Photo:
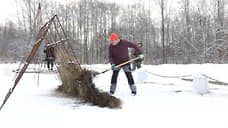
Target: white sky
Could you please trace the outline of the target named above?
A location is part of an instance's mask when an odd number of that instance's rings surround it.
[[[17,9],[16,5],[15,0],[0,0],[0,24],[4,24],[5,23],[7,19],[14,20],[16,20],[17,13]],[[152,18],[158,22],[160,21],[160,8],[151,0],[141,0],[145,2],[146,8],[148,4],[147,2],[149,1],[153,2],[151,3],[152,9]],[[169,7],[173,14],[176,12],[178,7],[177,7],[180,0],[169,0],[169,4],[168,2]],[[114,2],[119,3],[124,6],[125,5],[133,3],[131,4],[133,4],[135,0],[105,0],[108,2]],[[77,1],[75,0],[55,0],[62,3],[67,3],[71,1]],[[198,3],[197,0],[193,0],[190,2]],[[212,0],[205,0],[206,2],[210,2]]]
[[[8,19],[13,19],[13,17],[16,17],[16,5],[14,0],[0,0],[0,22],[1,24],[5,23],[5,20]]]
[[[8,19],[12,20],[16,20],[17,12],[17,8],[15,0],[0,0],[0,24],[4,24],[7,20]],[[135,0],[107,0],[107,2],[112,2],[121,3],[121,5],[133,4]],[[155,8],[153,7],[152,16],[153,19],[158,19],[160,16],[159,12],[160,10],[159,8]],[[76,1],[74,0],[55,0],[62,3],[67,3],[71,1]],[[141,0],[146,2],[149,0]],[[178,1],[180,0],[173,0],[174,2]],[[153,2],[152,5],[153,6],[155,5]]]

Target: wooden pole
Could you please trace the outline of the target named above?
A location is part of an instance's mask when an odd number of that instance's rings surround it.
[[[137,57],[135,58],[120,64],[114,67],[116,68],[120,67],[134,61],[139,59],[141,58]],[[109,69],[108,69],[100,73],[104,73],[113,69],[111,68]]]
[[[38,39],[37,40],[33,46],[33,48],[30,53],[26,60],[24,65],[23,67],[17,76],[14,82],[14,84],[9,90],[1,106],[0,107],[0,112],[1,110],[13,92],[19,82],[26,70],[33,58],[35,54],[40,46],[46,35],[53,21],[56,16],[54,16],[44,25],[43,26],[40,30],[38,35]]]

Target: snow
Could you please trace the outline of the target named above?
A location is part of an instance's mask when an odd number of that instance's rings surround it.
[[[39,84],[37,84],[38,76],[30,73],[24,75],[13,93],[4,107],[0,112],[0,128],[14,128],[18,127],[29,128],[64,128],[62,127],[71,128],[79,127],[87,128],[91,127],[108,128],[126,127],[133,128],[173,128],[171,127],[180,128],[228,128],[227,118],[228,112],[228,87],[219,85],[208,84],[209,88],[209,93],[202,95],[192,93],[192,82],[184,81],[178,78],[165,78],[152,75],[149,72],[156,74],[167,76],[175,76],[192,75],[196,73],[202,73],[224,82],[228,82],[226,69],[228,69],[228,64],[207,64],[199,65],[195,64],[187,65],[170,65],[143,65],[141,69],[132,73],[137,80],[136,84],[138,92],[136,96],[131,96],[125,75],[122,71],[119,74],[116,93],[114,95],[123,101],[122,108],[116,109],[102,108],[88,104],[81,104],[79,100],[75,98],[67,98],[55,93],[54,91],[61,82],[56,74],[39,74]],[[0,102],[1,104],[8,90],[12,84],[12,79],[14,75],[11,71],[17,68],[19,64],[0,64],[0,77],[1,81],[0,90]],[[94,82],[98,88],[104,91],[109,91],[109,88],[112,72],[106,72],[95,77]],[[82,67],[100,72],[110,67],[110,65],[85,65]]]

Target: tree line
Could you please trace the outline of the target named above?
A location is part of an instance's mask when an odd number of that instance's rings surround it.
[[[114,32],[118,34],[121,39],[125,39],[134,42],[143,42],[143,52],[145,56],[145,64],[155,64],[176,63],[180,64],[199,63],[226,63],[228,60],[228,31],[227,2],[224,0],[199,0],[194,3],[189,0],[183,0],[179,2],[178,11],[174,12],[169,6],[170,0],[136,0],[131,4],[122,6],[118,3],[111,3],[105,0],[80,0],[64,4],[52,1],[40,0],[43,20],[45,22],[52,16],[56,14],[60,17],[60,20],[74,50],[78,59],[79,59],[82,64],[87,64],[108,63],[108,55],[109,35]],[[21,57],[25,56],[26,42],[32,32],[34,32],[34,24],[37,11],[38,2],[34,0],[15,0],[18,7],[17,17],[15,21],[9,21],[0,27],[0,61],[10,61],[8,62],[20,61]],[[155,11],[157,11],[160,18],[155,20],[153,17]],[[160,10],[154,10],[156,6]]]

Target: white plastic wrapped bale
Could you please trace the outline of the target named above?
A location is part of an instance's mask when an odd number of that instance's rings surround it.
[[[204,95],[202,94],[208,93],[208,88],[209,90],[208,83],[208,79],[203,76],[200,74],[195,74],[193,77],[193,87],[192,92],[197,94]]]
[[[142,83],[146,81],[147,79],[147,75],[144,69],[142,68],[138,69],[137,70],[133,72],[133,75],[135,83]]]
[[[4,75],[6,76],[10,76],[12,73],[12,69],[10,68],[4,68]]]

